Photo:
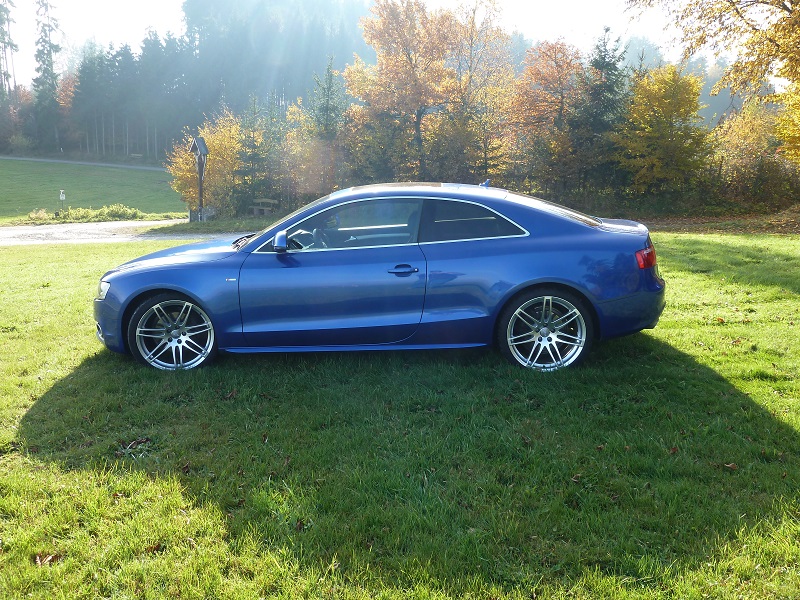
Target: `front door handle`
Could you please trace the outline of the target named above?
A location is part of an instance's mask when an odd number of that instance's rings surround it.
[[[388,273],[394,274],[400,276],[408,276],[413,274],[419,272],[419,269],[407,264],[401,264],[396,266],[393,268],[388,270]]]

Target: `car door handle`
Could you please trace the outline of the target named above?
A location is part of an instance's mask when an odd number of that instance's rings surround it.
[[[388,270],[388,273],[394,274],[400,276],[407,276],[419,272],[419,269],[407,264],[396,265],[394,268]]]

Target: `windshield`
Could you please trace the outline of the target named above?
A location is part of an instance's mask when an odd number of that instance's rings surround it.
[[[253,235],[260,235],[273,228],[277,225],[294,217],[309,208],[321,203],[329,198],[330,194],[325,196],[300,207],[288,215],[282,216],[256,234]]]

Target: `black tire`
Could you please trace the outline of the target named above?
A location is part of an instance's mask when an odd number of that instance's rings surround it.
[[[163,370],[177,370],[190,369],[206,364],[212,360],[216,352],[215,334],[213,324],[203,309],[195,303],[183,296],[172,293],[164,293],[147,299],[136,308],[128,324],[127,337],[129,349],[138,362]]]
[[[538,288],[515,297],[504,309],[499,317],[495,340],[501,353],[514,364],[540,371],[552,371],[579,364],[589,352],[595,335],[592,317],[583,300],[573,293],[555,288]]]

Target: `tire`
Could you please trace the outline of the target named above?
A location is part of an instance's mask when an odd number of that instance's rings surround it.
[[[517,296],[505,307],[498,321],[497,334],[497,344],[502,354],[512,363],[540,371],[553,371],[577,364],[582,361],[589,352],[594,338],[594,324],[590,313],[581,299],[572,293],[558,289],[540,288]]]
[[[210,319],[203,309],[192,301],[180,295],[165,293],[148,299],[137,307],[128,324],[127,338],[129,349],[138,362],[163,370],[180,370],[194,368],[208,363],[216,354],[216,347],[214,327]]]

